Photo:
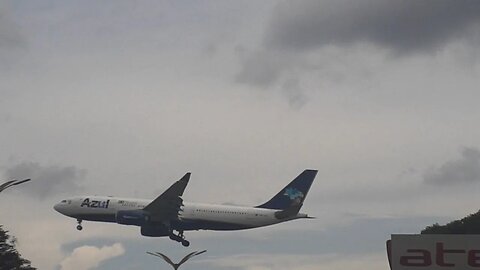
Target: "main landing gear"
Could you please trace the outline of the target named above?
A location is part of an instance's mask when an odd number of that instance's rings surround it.
[[[190,242],[186,240],[184,235],[183,232],[184,231],[179,231],[178,235],[174,234],[173,230],[172,232],[171,230],[169,237],[170,239],[181,243],[184,247],[188,247],[190,244]]]
[[[81,219],[77,219],[78,224],[76,228],[77,228],[77,230],[81,231],[83,229],[82,224],[81,226],[82,220]]]

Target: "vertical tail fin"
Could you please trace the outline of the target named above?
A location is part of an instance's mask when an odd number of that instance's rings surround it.
[[[299,175],[290,183],[276,195],[271,199],[267,202],[263,204],[255,207],[258,208],[263,208],[270,209],[283,210],[293,206],[299,206],[298,209],[300,208],[304,201],[306,197],[312,183],[317,173],[317,170],[313,170],[307,169]]]

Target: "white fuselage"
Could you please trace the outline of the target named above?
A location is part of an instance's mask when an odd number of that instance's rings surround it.
[[[232,230],[245,229],[266,226],[294,219],[307,217],[307,215],[300,213],[288,219],[279,219],[275,217],[276,210],[260,208],[224,205],[183,202],[178,218],[180,222],[186,222],[206,224],[196,229],[219,230]],[[97,196],[84,196],[82,197],[76,197],[64,200],[54,206],[55,210],[67,216],[81,220],[111,222],[115,222],[117,212],[123,210],[141,210],[152,201],[151,200]],[[233,226],[227,226],[207,225],[210,224],[228,224]]]

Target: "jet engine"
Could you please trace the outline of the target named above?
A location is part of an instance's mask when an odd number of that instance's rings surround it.
[[[150,217],[146,211],[142,210],[121,210],[123,211],[118,211],[116,214],[116,221],[118,224],[129,225],[143,226],[149,223],[150,219]]]

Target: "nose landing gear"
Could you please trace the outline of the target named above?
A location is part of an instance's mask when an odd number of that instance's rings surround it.
[[[82,220],[78,219],[77,220],[78,224],[76,228],[77,228],[77,230],[81,231],[83,228],[81,224],[82,222]]]

